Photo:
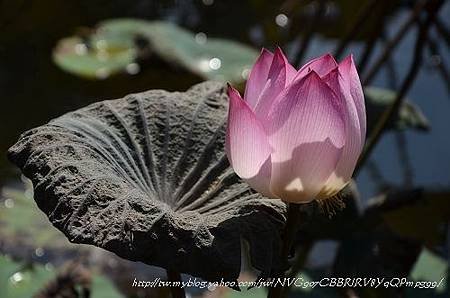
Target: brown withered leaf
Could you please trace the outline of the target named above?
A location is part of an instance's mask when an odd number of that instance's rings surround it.
[[[266,274],[278,264],[280,232],[284,219],[284,203],[264,198],[255,193],[232,172],[224,152],[224,147],[227,101],[224,85],[217,83],[207,82],[195,86],[183,93],[158,90],[129,95],[121,99],[98,102],[55,119],[47,124],[24,133],[16,144],[9,149],[9,157],[33,183],[35,199],[40,209],[46,213],[52,224],[63,232],[71,242],[90,244],[109,250],[124,258],[183,272],[209,280],[237,280],[241,266],[241,239],[248,241],[252,266]]]

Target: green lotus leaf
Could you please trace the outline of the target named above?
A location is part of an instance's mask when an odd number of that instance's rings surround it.
[[[369,86],[364,88],[364,91],[366,99],[366,103],[368,122],[368,132],[370,133],[376,122],[388,106],[393,103],[397,95],[394,91],[387,89]],[[406,99],[403,102],[399,110],[397,117],[390,123],[388,123],[388,128],[393,129],[402,130],[406,129],[427,130],[430,128],[429,122],[419,107],[411,102],[412,101]]]
[[[207,80],[224,81],[239,83],[245,80],[251,67],[256,59],[258,52],[254,49],[238,42],[219,38],[209,38],[202,33],[198,35],[169,22],[157,21],[147,21],[135,19],[115,19],[100,23],[94,30],[84,37],[72,37],[63,39],[59,42],[54,51],[54,60],[57,65],[68,72],[84,77],[93,78],[105,78],[112,74],[123,71],[132,72],[140,52],[137,40],[143,40],[151,53],[175,68],[181,68]],[[139,58],[147,59],[149,55],[145,55]]]

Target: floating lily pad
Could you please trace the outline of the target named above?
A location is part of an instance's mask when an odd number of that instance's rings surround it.
[[[97,79],[104,79],[113,74],[124,71],[131,65],[136,65],[133,64],[137,54],[136,50],[131,40],[125,38],[121,39],[116,39],[109,37],[101,38],[98,36],[94,36],[87,41],[79,37],[73,37],[65,38],[59,41],[53,53],[53,58],[56,64],[64,70],[70,73],[78,75],[82,77]]]
[[[250,289],[244,289],[239,292],[237,291],[229,291],[222,296],[222,298],[263,298],[267,297],[267,292],[268,291],[263,288],[254,288]]]
[[[0,255],[0,286],[2,298],[18,298],[33,297],[44,288],[49,285],[50,282],[56,278],[57,274],[51,267],[46,267],[38,264],[28,265],[23,264],[4,256]],[[118,298],[123,297],[117,290],[111,282],[110,280],[101,275],[95,274],[91,277],[90,288],[91,298]]]
[[[38,255],[44,254],[46,249],[56,250],[59,249],[70,249],[74,250],[74,247],[70,248],[70,244],[63,234],[52,228],[45,215],[41,212],[37,212],[36,205],[32,197],[32,192],[28,191],[22,191],[9,188],[4,188],[1,193],[0,218],[0,242],[4,242],[4,249],[14,249],[12,253],[16,253],[20,254],[20,250],[27,250],[36,251]]]
[[[45,125],[26,132],[9,151],[9,158],[33,181],[35,202],[45,212],[52,223],[73,242],[91,244],[111,251],[124,258],[183,272],[209,280],[237,279],[241,266],[241,238],[246,239],[249,244],[251,264],[266,275],[273,268],[278,268],[280,233],[284,219],[285,205],[279,201],[267,199],[255,193],[234,174],[228,163],[224,150],[227,101],[225,87],[219,83],[206,82],[195,86],[184,93],[155,90],[127,96],[121,99],[99,102],[62,116]]]
[[[366,104],[368,120],[368,129],[369,135],[376,122],[387,107],[393,103],[397,95],[395,91],[376,87],[366,87],[364,91],[366,99]],[[429,122],[419,107],[414,104],[410,101],[406,99],[401,106],[397,118],[388,124],[388,128],[402,130],[410,128],[420,130],[429,130]]]
[[[405,292],[406,297],[419,298],[440,298],[449,297],[450,292],[450,288],[448,280],[448,274],[449,270],[448,261],[429,250],[424,248],[418,258],[409,278],[414,281],[418,282],[415,288],[407,288]]]
[[[38,265],[30,267],[14,261],[9,258],[0,255],[0,286],[2,297],[7,298],[31,297],[42,287],[54,277],[54,272],[45,268],[46,267]]]
[[[199,39],[192,33],[171,23],[165,22],[153,22],[147,25],[131,20],[117,20],[104,23],[106,29],[116,28],[123,26],[132,27],[134,23],[135,26],[141,28],[143,34],[148,40],[151,48],[162,58],[169,63],[182,66],[188,70],[206,79],[222,81],[240,82],[246,79],[246,75],[257,58],[258,52],[252,48],[230,40],[215,38]]]
[[[433,282],[435,281],[439,282],[443,279],[441,290],[448,284],[446,278],[448,270],[448,265],[447,260],[437,255],[424,247],[410,275],[411,278],[418,281],[429,281]]]
[[[83,39],[76,37],[67,38],[60,41],[54,52],[54,60],[64,70],[84,77],[97,78],[104,78],[111,74],[124,71],[135,62],[139,51],[136,39],[142,39],[148,43],[149,50],[167,63],[176,67],[180,67],[205,79],[238,83],[244,81],[249,70],[256,59],[258,52],[254,49],[241,43],[219,38],[208,38],[205,34],[197,35],[174,24],[157,20],[152,22],[134,19],[116,19],[100,23],[92,33]]]
[[[109,279],[101,275],[99,275],[95,274],[92,279],[92,285],[91,294],[92,298],[120,298],[125,296],[121,295],[118,291]]]

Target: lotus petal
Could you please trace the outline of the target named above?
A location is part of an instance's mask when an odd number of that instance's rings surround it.
[[[234,88],[229,87],[228,94],[230,101],[226,140],[226,152],[231,165],[238,176],[246,180],[251,179],[253,183],[249,183],[254,189],[265,195],[269,195],[270,175],[271,164],[270,163],[270,156],[272,149],[263,127],[251,109]],[[267,163],[265,167],[262,166]]]
[[[245,100],[252,109],[255,107],[258,102],[259,97],[266,84],[268,76],[269,70],[271,66],[274,55],[269,51],[263,48],[260,55],[252,68],[248,79],[246,84],[245,95]]]
[[[272,155],[272,169],[271,192],[286,201],[293,202],[305,202],[313,200],[315,196],[333,172],[342,153],[342,149],[345,143],[345,111],[341,102],[334,94],[333,90],[312,70],[308,75],[292,84],[286,91],[281,100],[274,108],[271,114],[271,126],[269,139],[274,151]]]
[[[265,120],[268,112],[276,99],[281,93],[290,83],[294,77],[296,73],[295,69],[290,65],[281,48],[277,48],[273,56],[272,64],[271,64],[268,72],[267,79],[266,83],[261,91],[257,102],[253,109],[255,113],[261,121]]]
[[[324,76],[330,72],[332,70],[338,66],[338,65],[333,56],[329,54],[325,54],[306,63],[298,72],[296,76],[296,80],[306,75],[309,71],[314,70],[320,77]]]
[[[344,82],[348,86],[344,86],[350,91],[350,94],[355,104],[358,116],[360,126],[361,140],[365,140],[367,123],[366,122],[366,111],[365,107],[363,90],[361,84],[357,70],[355,65],[353,59],[352,55],[348,55],[339,65],[339,70],[342,75]]]

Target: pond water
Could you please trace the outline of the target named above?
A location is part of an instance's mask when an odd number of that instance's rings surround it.
[[[20,174],[6,159],[5,153],[23,131],[42,124],[55,117],[98,100],[121,97],[126,94],[156,88],[172,90],[184,90],[202,79],[179,70],[173,70],[157,63],[142,63],[138,75],[120,74],[104,80],[88,80],[66,73],[56,66],[52,60],[52,50],[58,40],[77,32],[82,34],[99,21],[110,18],[125,17],[168,20],[196,32],[202,32],[208,36],[227,38],[240,41],[258,48],[263,45],[272,48],[274,44],[283,45],[291,59],[298,51],[298,41],[299,21],[293,22],[280,12],[280,6],[272,1],[244,1],[237,9],[222,1],[205,0],[201,1],[97,1],[57,1],[51,0],[25,1],[2,1],[0,5],[0,120],[0,184],[12,184]],[[392,132],[385,134],[375,150],[372,159],[381,177],[374,179],[374,169],[364,168],[357,180],[364,199],[376,195],[382,181],[396,185],[430,186],[436,188],[447,188],[450,184],[450,139],[448,131],[450,127],[450,100],[447,86],[433,66],[440,59],[449,65],[450,61],[449,48],[440,38],[437,44],[442,57],[431,57],[429,52],[425,50],[425,65],[420,72],[414,86],[408,91],[408,97],[422,109],[431,124],[431,132],[407,131],[401,134]],[[348,24],[364,1],[337,1],[329,3],[326,9],[326,21],[318,27],[322,34],[314,35],[305,57],[311,58],[326,52],[333,52],[336,46],[336,39],[342,36],[345,29],[342,24]],[[397,86],[409,68],[416,31],[412,30],[398,46],[392,58],[397,74]],[[404,1],[394,2],[388,16],[383,16],[387,35],[392,36],[408,15],[402,6]],[[372,84],[383,87],[392,87],[393,83],[383,69]],[[449,27],[450,5],[447,1],[439,14],[445,26]],[[352,52],[359,59],[364,44],[360,41],[351,44],[346,53]],[[299,20],[308,20],[314,13],[306,10]],[[373,59],[380,53],[382,46],[378,45],[374,50]],[[286,11],[293,1],[285,1]],[[310,6],[312,11],[318,7]],[[436,36],[432,29],[432,36]]]

